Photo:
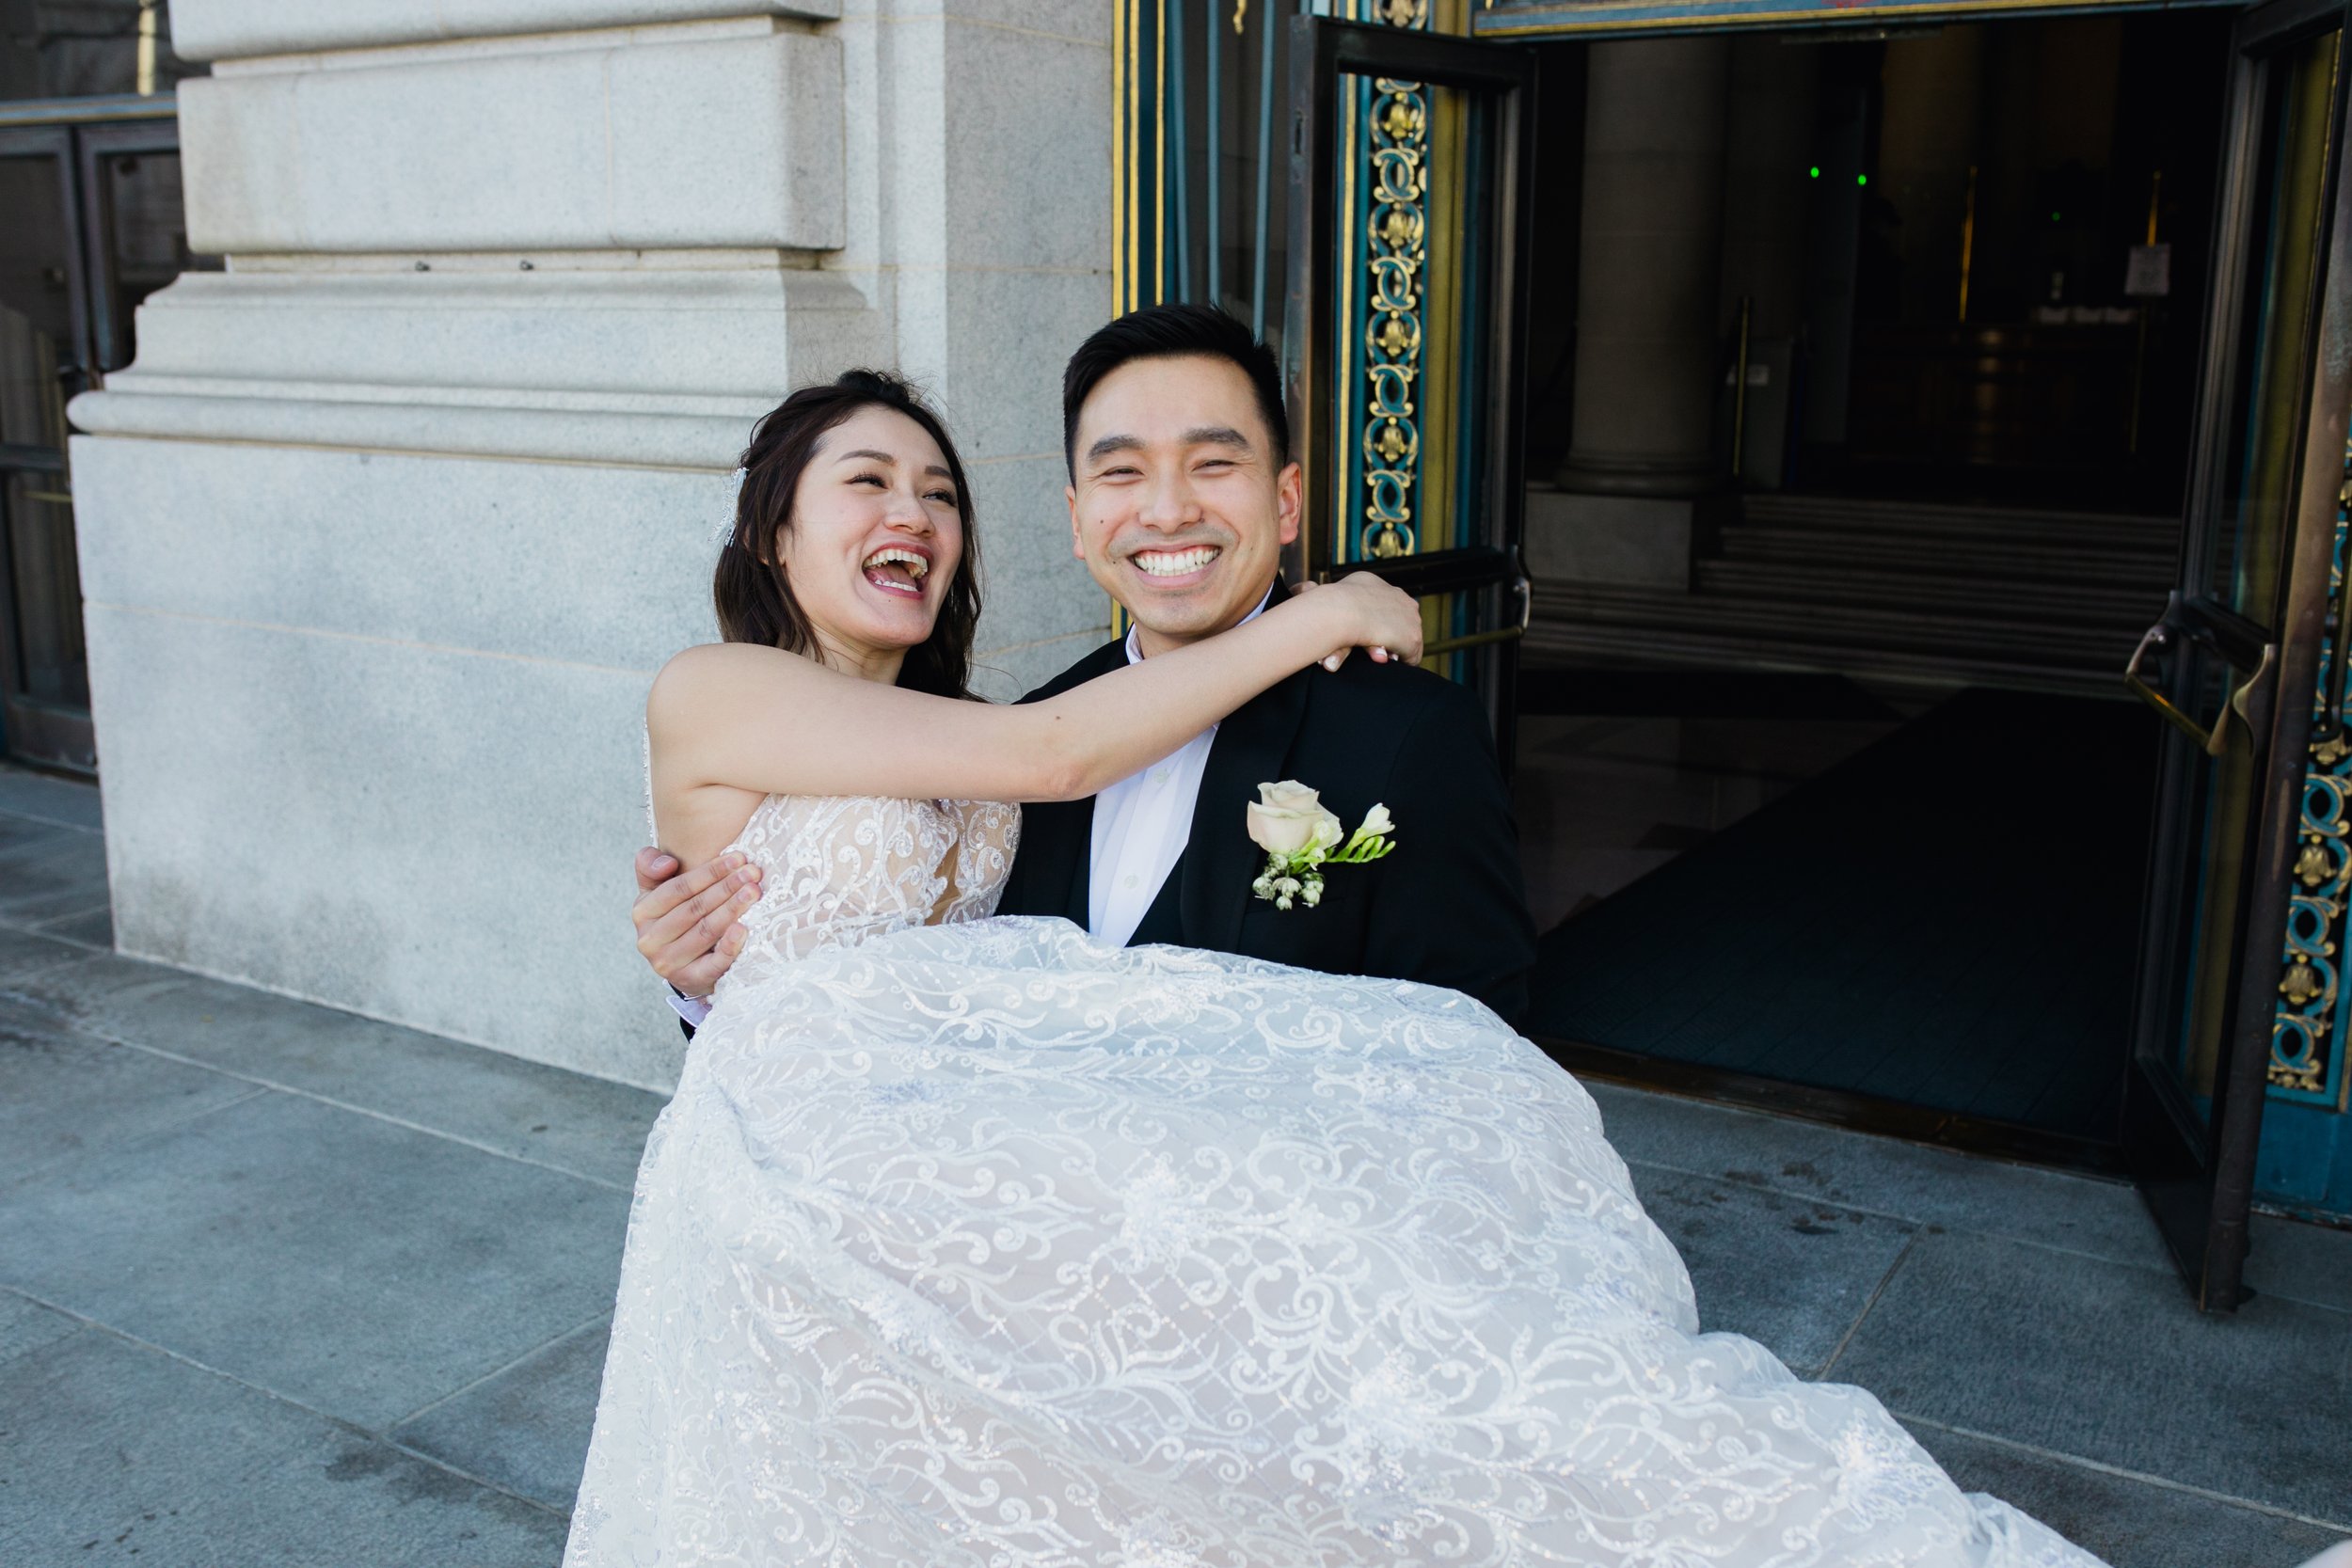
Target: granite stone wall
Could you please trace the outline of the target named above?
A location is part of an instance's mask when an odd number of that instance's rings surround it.
[[[899,365],[938,397],[970,465],[989,567],[981,660],[994,694],[1016,694],[1104,636],[1107,605],[1069,554],[1057,437],[1060,359],[1108,310],[1109,8],[1094,0],[378,0],[297,8],[264,0],[178,0],[175,44],[214,72],[181,88],[186,194],[193,243],[230,258],[226,273],[186,276],[141,308],[136,363],[72,404],[74,473],[117,931],[124,950],[637,1084],[666,1085],[679,1059],[675,1030],[630,944],[628,854],[644,837],[639,714],[647,679],[671,650],[710,634],[707,578],[735,458],[753,420],[792,386],[860,362]]]

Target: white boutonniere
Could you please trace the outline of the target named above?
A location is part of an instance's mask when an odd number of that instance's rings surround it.
[[[1324,893],[1324,865],[1369,863],[1388,854],[1396,847],[1387,836],[1394,826],[1384,804],[1375,803],[1352,835],[1344,835],[1341,819],[1319,802],[1319,792],[1294,781],[1259,784],[1261,800],[1248,806],[1248,831],[1252,840],[1268,852],[1265,869],[1252,883],[1253,895],[1286,911],[1298,902],[1313,909]]]

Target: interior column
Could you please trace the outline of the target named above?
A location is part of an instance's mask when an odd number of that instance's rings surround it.
[[[1531,492],[1527,514],[1529,562],[1538,575],[1587,581],[1687,586],[1697,499],[1715,487],[1717,464],[1712,439],[1719,349],[1717,323],[1729,40],[1713,38],[1595,43],[1589,54],[1572,444],[1551,491]]]

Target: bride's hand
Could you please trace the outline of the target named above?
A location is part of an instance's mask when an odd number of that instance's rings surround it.
[[[1293,592],[1299,596],[1316,588],[1315,609],[1332,614],[1338,648],[1320,661],[1327,670],[1337,671],[1356,646],[1366,647],[1375,662],[1418,663],[1422,656],[1423,630],[1418,600],[1368,571],[1358,571],[1327,585],[1302,580]]]

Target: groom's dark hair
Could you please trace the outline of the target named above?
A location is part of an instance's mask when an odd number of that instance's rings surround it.
[[[939,417],[907,381],[887,372],[851,369],[828,384],[801,388],[758,421],[739,463],[741,476],[733,524],[714,572],[714,606],[722,639],[813,654],[815,634],[774,546],[782,531],[791,526],[791,509],[799,483],[824,435],[866,406],[890,409],[912,420],[934,439],[946,460],[962,525],[962,554],[927,641],[906,651],[897,684],[902,688],[950,697],[967,697],[972,648],[981,607],[978,588],[979,552],[969,487],[956,449]]]
[[[1271,439],[1273,467],[1278,469],[1289,461],[1290,436],[1279,368],[1273,354],[1237,319],[1215,306],[1189,304],[1148,306],[1118,318],[1090,335],[1073,355],[1066,367],[1063,392],[1065,462],[1074,483],[1077,427],[1083,404],[1104,378],[1122,366],[1140,359],[1199,356],[1225,359],[1239,368],[1250,381],[1261,417]]]

